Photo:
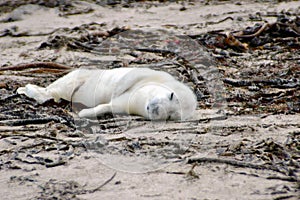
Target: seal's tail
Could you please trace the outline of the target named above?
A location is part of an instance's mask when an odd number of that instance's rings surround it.
[[[48,93],[46,88],[45,88],[30,84],[28,84],[24,87],[21,87],[17,89],[17,93],[20,94],[24,94],[29,97],[35,99],[40,105],[48,100],[53,99],[53,97]]]

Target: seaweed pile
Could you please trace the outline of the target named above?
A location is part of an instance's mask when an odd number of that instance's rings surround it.
[[[224,82],[226,86],[228,94],[227,101],[235,114],[250,113],[281,113],[288,114],[299,113],[300,109],[300,95],[299,91],[300,83],[300,52],[300,17],[288,13],[267,13],[277,16],[277,21],[273,23],[263,22],[265,23],[257,23],[252,27],[248,27],[241,31],[225,32],[227,33],[217,32],[211,32],[204,34],[191,36],[210,49],[214,55],[220,62],[219,67],[224,76]],[[262,17],[262,13],[256,15]]]

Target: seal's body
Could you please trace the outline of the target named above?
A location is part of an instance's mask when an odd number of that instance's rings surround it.
[[[81,117],[91,117],[100,116],[106,113],[124,114],[124,113],[144,116],[145,118],[153,120],[162,120],[166,119],[177,120],[183,120],[191,117],[196,107],[196,98],[194,94],[189,88],[166,72],[152,70],[147,68],[119,68],[110,70],[90,69],[78,69],[73,71],[44,88],[35,85],[29,84],[16,90],[20,94],[24,94],[29,97],[33,98],[40,103],[42,103],[50,99],[57,101],[62,99],[83,104],[90,108],[81,110],[78,114]]]

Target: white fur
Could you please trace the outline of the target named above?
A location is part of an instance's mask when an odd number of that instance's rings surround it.
[[[152,70],[147,68],[118,68],[113,70],[85,69],[78,69],[71,72],[65,76],[57,80],[45,88],[29,84],[16,90],[20,94],[24,94],[29,97],[35,99],[38,103],[42,103],[50,99],[57,101],[64,99],[69,101],[81,103],[90,108],[81,110],[78,114],[81,117],[91,117],[100,116],[106,113],[126,114],[134,114],[143,116],[148,119],[157,120],[171,119],[174,120],[183,120],[192,116],[196,108],[196,99],[194,94],[189,88],[166,72]]]

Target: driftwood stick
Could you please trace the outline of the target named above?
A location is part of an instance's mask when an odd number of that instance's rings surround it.
[[[38,62],[36,63],[22,64],[13,66],[1,67],[0,66],[0,71],[13,70],[18,71],[26,69],[40,68],[55,69],[66,70],[70,70],[74,68],[67,66],[51,62]]]
[[[234,34],[233,36],[237,38],[253,38],[259,35],[269,27],[273,26],[273,24],[266,23],[262,25],[260,29],[256,32],[252,34],[248,35],[246,35]]]
[[[96,188],[88,190],[84,190],[79,192],[80,194],[93,193],[100,190],[100,189],[106,185],[113,180],[116,175],[116,171],[111,177],[102,184]]]
[[[63,165],[67,162],[64,160],[59,159],[59,160],[49,163],[45,163],[44,165],[48,168],[56,167],[57,166]]]
[[[28,164],[32,164],[45,165],[45,163],[41,161],[31,161],[23,159],[19,157],[15,157],[15,160]]]
[[[281,173],[286,174],[286,173],[274,166],[265,165],[261,165],[250,163],[239,161],[226,159],[214,158],[200,157],[197,157],[188,159],[189,164],[197,162],[198,163],[217,163],[226,164],[238,167],[246,168],[250,168],[260,170],[269,170]]]
[[[252,85],[252,81],[246,80],[237,80],[226,78],[222,80],[224,81],[223,82],[227,84],[229,84],[233,86],[238,87],[248,86]]]
[[[265,179],[274,180],[278,180],[290,182],[295,182],[300,181],[294,177],[284,177],[274,176],[270,176]]]
[[[35,126],[33,127],[16,126],[0,126],[0,138],[5,137],[9,137],[12,135],[10,134],[6,134],[8,133],[17,132],[15,131],[19,132],[21,131],[25,132],[29,132],[36,131],[42,129],[42,127]],[[5,135],[2,135],[2,133],[5,133]]]
[[[61,119],[60,119],[57,117],[47,117],[45,118],[26,119],[22,119],[10,120],[6,120],[0,121],[0,125],[4,125],[17,126],[33,124],[44,124],[52,121],[56,122],[61,123]]]
[[[65,141],[65,140],[54,137],[49,136],[40,134],[31,135],[29,134],[18,134],[4,133],[0,133],[0,138],[13,137],[25,137],[37,139],[37,138],[51,140],[56,142],[60,142],[64,144],[68,144],[68,141]]]
[[[226,78],[222,80],[224,83],[237,87],[252,86],[250,85],[257,84],[268,85],[274,87],[284,89],[292,88],[296,88],[300,86],[300,84],[299,82],[295,82],[291,80],[283,79],[279,79],[261,80],[238,80],[227,78]]]
[[[229,16],[225,18],[215,22],[208,22],[205,24],[209,25],[218,24],[228,20],[232,20],[233,22],[234,18],[230,16]]]
[[[11,94],[5,97],[0,99],[0,103],[1,102],[7,101],[20,96],[20,95],[16,93],[17,94]]]
[[[135,50],[143,52],[158,53],[164,53],[175,54],[175,53],[169,50],[161,49],[147,48],[135,48]]]
[[[62,69],[58,69],[42,68],[37,68],[39,69],[34,69],[26,70],[26,73],[31,74],[37,74],[48,73],[53,74],[68,73],[69,71],[70,70]],[[23,73],[25,72],[20,72]]]

